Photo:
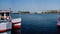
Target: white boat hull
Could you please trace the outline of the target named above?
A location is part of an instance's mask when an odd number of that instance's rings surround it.
[[[21,18],[15,18],[17,19],[12,19],[12,23],[16,23],[21,22]]]
[[[0,23],[0,32],[4,32],[8,30],[12,29],[12,23],[6,22],[2,23],[4,22]]]

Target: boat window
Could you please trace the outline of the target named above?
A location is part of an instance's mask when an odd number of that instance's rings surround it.
[[[0,15],[2,21],[3,19],[4,21],[4,13],[0,13],[1,17]]]
[[[9,13],[6,13],[6,16],[9,16]]]
[[[4,16],[4,13],[1,13],[1,16]]]

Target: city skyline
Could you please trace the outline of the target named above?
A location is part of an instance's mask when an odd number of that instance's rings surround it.
[[[33,12],[45,10],[53,10],[60,9],[60,3],[59,5],[60,1],[60,0],[0,0],[0,10],[5,10],[6,8],[6,10],[10,8],[14,11],[20,11],[18,10],[25,11],[32,11]]]

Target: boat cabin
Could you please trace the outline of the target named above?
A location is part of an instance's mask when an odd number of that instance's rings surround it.
[[[9,10],[0,10],[0,22],[3,21],[10,21],[11,20],[10,15],[11,11]]]

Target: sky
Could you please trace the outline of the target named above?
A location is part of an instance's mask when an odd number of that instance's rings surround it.
[[[15,12],[20,10],[21,11],[32,11],[33,12],[46,10],[53,10],[60,9],[60,0],[0,0],[0,10],[9,10],[7,9],[11,8],[11,10],[15,11]]]

